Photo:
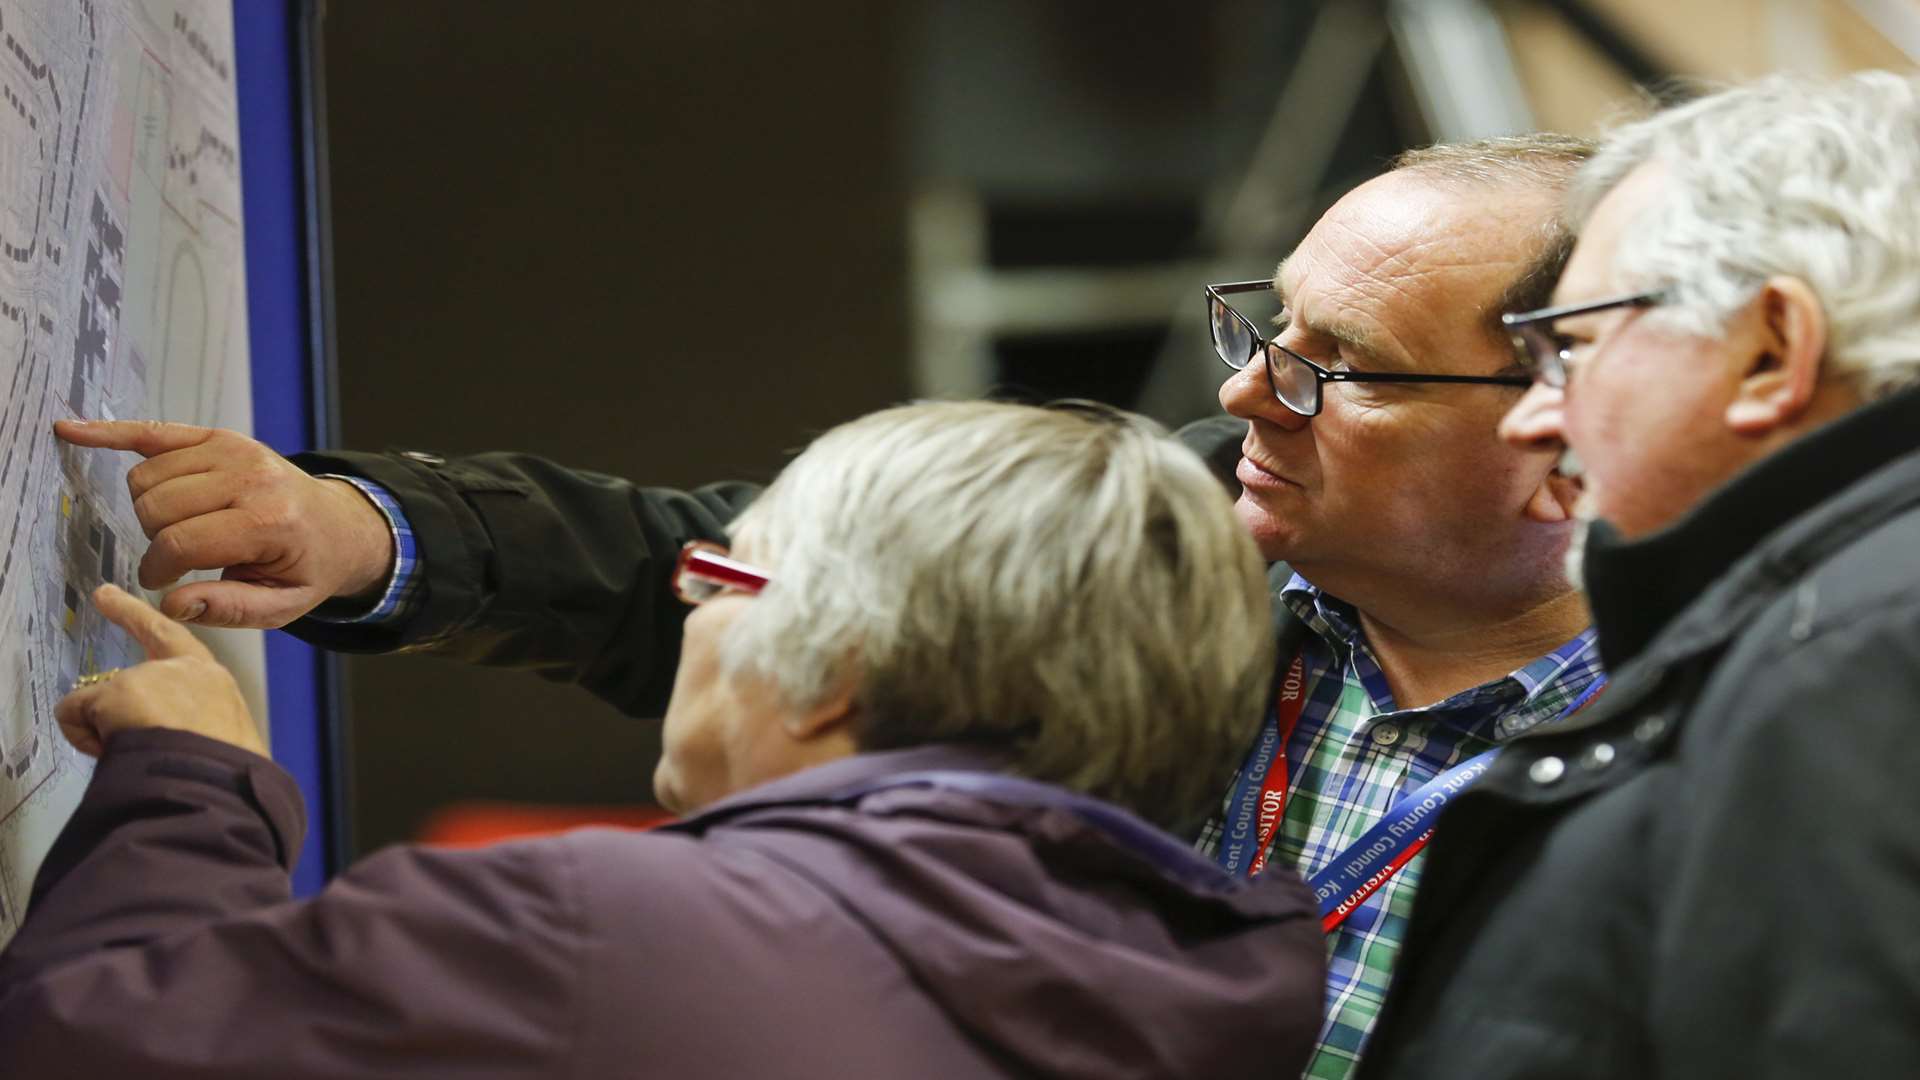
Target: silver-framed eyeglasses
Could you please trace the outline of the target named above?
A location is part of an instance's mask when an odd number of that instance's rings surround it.
[[[1271,289],[1271,280],[1207,285],[1205,289],[1212,340],[1218,357],[1230,368],[1243,371],[1257,356],[1263,356],[1270,389],[1283,406],[1300,415],[1313,418],[1322,410],[1324,384],[1331,382],[1434,383],[1529,386],[1533,379],[1523,375],[1486,375],[1387,373],[1337,371],[1324,367],[1273,340],[1264,339],[1253,323],[1225,302],[1224,296]]]
[[[1664,290],[1654,290],[1606,299],[1502,315],[1502,324],[1512,338],[1517,352],[1535,380],[1553,388],[1564,388],[1567,384],[1574,351],[1578,343],[1554,328],[1559,319],[1587,315],[1622,307],[1645,308],[1664,302]]]

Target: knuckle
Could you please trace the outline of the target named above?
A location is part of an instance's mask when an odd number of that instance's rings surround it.
[[[260,495],[274,493],[278,488],[279,477],[269,462],[255,461],[237,472],[235,478],[238,486],[249,494]]]
[[[154,538],[157,531],[155,524],[159,510],[158,501],[151,490],[136,494],[132,504],[135,515],[149,539]]]
[[[226,627],[235,625],[236,620],[230,609],[225,605],[209,602],[201,614],[194,619],[194,625],[206,627]]]
[[[182,565],[191,554],[189,541],[178,527],[169,527],[158,532],[153,538],[149,553],[149,557],[157,557],[160,562],[167,565]]]
[[[262,533],[275,534],[287,531],[297,523],[298,513],[292,501],[283,497],[267,497],[252,502],[247,508],[252,526]]]
[[[267,459],[266,447],[258,441],[239,432],[224,428],[212,430],[207,440],[209,445],[219,448],[223,455],[246,466],[257,466]]]

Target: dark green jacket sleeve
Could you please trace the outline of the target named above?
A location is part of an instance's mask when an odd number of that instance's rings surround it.
[[[685,607],[670,592],[670,574],[680,546],[691,538],[723,540],[726,525],[761,489],[748,483],[718,483],[691,492],[642,487],[614,477],[566,468],[533,456],[497,452],[447,460],[430,455],[333,452],[299,455],[293,460],[310,472],[362,476],[387,488],[403,505],[416,540],[424,594],[403,623],[372,626],[302,619],[287,630],[318,647],[350,652],[423,651],[471,663],[530,670],[552,680],[577,683],[631,716],[658,716],[665,710],[677,662]]]

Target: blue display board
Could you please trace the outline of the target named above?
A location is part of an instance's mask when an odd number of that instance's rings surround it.
[[[320,15],[316,0],[234,0],[235,72],[239,111],[249,334],[255,435],[284,454],[335,442],[325,176],[324,107],[319,63]],[[340,684],[337,660],[277,630],[266,635],[269,713],[274,757],[297,778],[308,803],[309,834],[294,875],[295,893],[308,896],[343,864],[348,847]]]

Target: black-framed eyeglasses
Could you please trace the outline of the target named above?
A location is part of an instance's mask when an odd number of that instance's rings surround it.
[[[1607,299],[1502,315],[1502,324],[1514,341],[1516,349],[1535,380],[1553,388],[1564,388],[1567,383],[1575,341],[1553,329],[1556,320],[1623,307],[1645,308],[1664,302],[1664,290],[1655,290]]]
[[[1333,371],[1276,342],[1263,338],[1253,323],[1225,302],[1224,295],[1271,289],[1272,281],[1252,281],[1205,286],[1213,344],[1220,359],[1233,370],[1242,370],[1258,355],[1263,355],[1270,388],[1276,398],[1291,411],[1310,418],[1322,411],[1324,384],[1331,382],[1437,383],[1528,386],[1533,379],[1523,375],[1404,374]]]

